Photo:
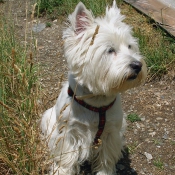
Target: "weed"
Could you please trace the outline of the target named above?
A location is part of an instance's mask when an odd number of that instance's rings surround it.
[[[158,139],[153,139],[153,143],[156,145],[162,145],[162,140]]]
[[[58,6],[62,5],[64,0],[38,0],[39,12],[41,13],[46,12],[50,14],[51,13],[54,11],[54,7],[57,6]]]
[[[163,169],[164,168],[163,163],[160,158],[157,159],[153,161],[154,166],[155,166],[160,169]]]
[[[134,113],[132,113],[127,116],[127,120],[128,120],[133,123],[133,122],[140,121],[141,121],[140,117],[136,114]]]
[[[128,152],[131,154],[133,154],[135,150],[136,150],[138,146],[138,142],[133,142],[133,143],[128,145]]]
[[[51,27],[53,25],[49,22],[46,22],[46,27]]]
[[[175,140],[171,140],[171,145],[175,145]]]

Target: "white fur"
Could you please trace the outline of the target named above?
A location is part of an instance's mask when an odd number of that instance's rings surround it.
[[[44,113],[41,122],[41,129],[47,141],[51,154],[51,159],[55,162],[51,168],[50,174],[69,175],[76,175],[79,171],[79,166],[86,160],[92,163],[92,172],[98,172],[97,175],[113,175],[115,172],[115,165],[122,156],[123,140],[123,133],[125,129],[125,120],[123,117],[120,97],[119,93],[133,87],[140,85],[144,80],[146,76],[146,65],[139,52],[137,41],[132,35],[131,28],[121,21],[125,18],[121,14],[114,0],[112,8],[106,8],[106,16],[99,18],[95,18],[80,1],[72,15],[69,15],[70,25],[63,33],[63,37],[65,41],[64,47],[65,55],[70,70],[68,80],[64,85],[55,105]],[[98,113],[91,111],[80,105],[67,95],[67,91],[69,84],[78,97],[93,93],[94,97],[84,99],[85,102],[93,106],[98,107],[105,106],[109,104],[116,98],[114,105],[110,109],[106,111],[106,122],[104,130],[101,136],[102,143],[96,150],[93,145],[93,142],[98,129],[99,115]],[[134,73],[130,65],[134,61],[138,61],[142,63],[142,70],[138,73],[137,78],[131,80],[127,79]],[[99,30],[94,39],[94,44],[90,46],[91,41],[98,24],[100,26]],[[108,52],[111,47],[116,51],[110,53]],[[127,48],[129,44],[131,47]]]

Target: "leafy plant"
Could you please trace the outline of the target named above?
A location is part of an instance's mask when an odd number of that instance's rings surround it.
[[[141,121],[140,117],[136,114],[132,113],[127,116],[127,120],[128,120],[133,123],[133,122],[140,121]]]
[[[164,168],[163,163],[160,158],[157,159],[153,161],[154,166],[155,166],[160,169],[163,169]]]
[[[53,25],[49,22],[46,22],[46,27],[51,27]]]
[[[128,152],[131,154],[133,154],[137,148],[138,146],[138,142],[133,142],[133,143],[128,145]]]
[[[54,11],[54,7],[57,6],[58,6],[62,5],[64,0],[38,0],[38,4],[40,13],[46,12],[51,13]]]

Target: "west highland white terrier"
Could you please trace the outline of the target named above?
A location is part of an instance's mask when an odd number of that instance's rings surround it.
[[[123,117],[120,94],[119,93],[139,85],[145,80],[147,72],[146,65],[142,57],[139,52],[137,41],[132,35],[132,28],[123,22],[124,16],[120,12],[114,0],[111,8],[107,7],[105,16],[96,18],[92,14],[81,2],[76,6],[75,10],[69,17],[70,26],[63,32],[64,46],[64,53],[70,71],[68,75],[68,80],[63,87],[55,105],[44,113],[41,122],[41,129],[47,141],[53,163],[51,167],[50,174],[68,175],[73,175],[78,174],[80,165],[87,160],[91,163],[92,173],[96,172],[99,175],[111,175],[115,174],[116,169],[115,165],[122,156],[122,151],[124,143],[123,134],[125,127],[125,120]]]

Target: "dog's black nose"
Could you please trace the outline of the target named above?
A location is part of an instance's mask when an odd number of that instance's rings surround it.
[[[138,61],[133,61],[130,65],[130,66],[135,72],[136,73],[138,74],[141,70],[142,66],[142,63]]]

